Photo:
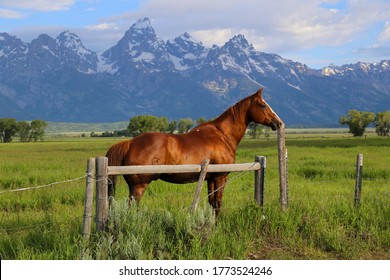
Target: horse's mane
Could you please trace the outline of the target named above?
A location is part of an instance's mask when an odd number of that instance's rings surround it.
[[[106,156],[107,158],[108,156],[108,165],[111,166],[119,166],[123,165],[122,162],[128,152],[130,148],[131,140],[124,140],[111,146],[109,150],[107,151]]]
[[[230,107],[219,116],[213,120],[207,123],[211,124],[216,125],[229,119],[234,123],[242,116],[243,109],[244,103],[245,105],[252,96],[248,96],[248,97],[238,102]]]

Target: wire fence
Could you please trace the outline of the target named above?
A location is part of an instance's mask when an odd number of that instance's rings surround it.
[[[8,193],[14,193],[27,191],[63,185],[78,181],[85,179],[92,174],[86,172],[83,176],[51,183],[37,186],[26,187],[22,188],[7,190],[0,191],[0,195]],[[69,222],[61,224],[55,221],[51,221],[49,222],[45,222],[33,225],[22,226],[18,227],[6,228],[0,228],[0,232],[4,232],[9,233],[28,230],[36,229],[48,226],[49,225],[55,225],[62,226],[68,224]],[[150,193],[146,192],[145,195],[152,197],[157,196],[161,197],[163,196],[167,197],[180,196],[184,195],[190,197],[195,192],[193,191],[174,192],[156,193]],[[217,192],[220,188],[224,188],[227,184],[233,182],[238,179],[249,173],[249,171],[244,171],[231,178],[223,185],[218,189],[214,190],[214,192],[210,193],[203,197],[204,201],[215,192]],[[78,222],[82,219],[82,215],[78,215],[73,217]],[[108,178],[104,178],[98,179],[94,177],[95,182],[103,180],[111,180]],[[190,205],[181,207],[181,210],[186,210],[192,207]],[[249,189],[249,185],[247,188]]]
[[[70,183],[82,180],[91,175],[90,173],[85,173],[84,175],[79,177],[37,186],[26,187],[17,189],[7,190],[0,191],[0,195],[7,193],[15,193],[44,188],[52,187],[60,185],[66,185]],[[337,202],[338,198],[341,201],[349,201],[353,202],[353,179],[347,179],[344,184],[352,185],[337,193],[324,193],[320,200],[333,200]],[[305,202],[305,204],[315,205],[318,203],[317,199],[308,200],[306,196],[310,194],[301,190],[297,190],[294,186],[294,181],[290,179],[290,189],[289,198],[293,206]],[[372,190],[363,190],[363,201],[369,201],[375,203],[383,203],[383,194],[390,202],[390,189],[381,193],[381,195]],[[170,197],[185,196],[190,198],[194,193],[194,189],[191,190],[159,193],[154,191],[146,191],[145,194],[148,197]],[[0,228],[0,231],[9,233],[12,232],[28,230],[44,227],[50,225],[58,225],[58,222],[53,221],[51,222],[45,222],[34,225],[11,228]],[[250,171],[243,171],[230,176],[226,183],[219,188],[223,188],[246,176],[248,174],[254,174]],[[313,184],[319,183],[331,185],[335,183],[339,183],[339,179],[311,179],[307,181]],[[240,187],[240,190],[246,191],[253,190],[253,184],[247,183]],[[242,208],[242,205],[233,204],[222,208],[226,210]],[[191,203],[188,205],[179,206],[181,211],[186,211],[192,207]],[[211,196],[213,193],[208,193],[201,198],[204,203],[206,203],[209,196]],[[82,215],[73,216],[78,222],[82,219]],[[94,178],[95,181],[104,180],[109,180],[109,178],[104,178],[100,179]],[[214,193],[216,192],[220,189],[216,189]]]
[[[79,181],[84,179],[91,174],[86,173],[86,174],[80,177],[65,180],[54,182],[47,184],[36,186],[27,187],[15,189],[7,190],[0,191],[0,195],[8,193],[15,193],[22,192],[39,189],[57,186],[60,185],[68,185],[73,182]],[[44,222],[32,225],[18,226],[20,227],[4,228],[5,227],[0,228],[0,232],[11,233],[18,232],[35,229],[42,228],[51,225],[65,226],[69,224],[69,220],[65,223],[58,223],[58,221],[54,221]],[[82,217],[81,215],[74,215],[73,217],[74,221],[75,221],[79,222]]]
[[[7,190],[0,191],[0,194],[7,193],[17,192],[26,191],[34,189],[38,189],[42,188],[49,187],[57,185],[81,180],[85,178],[90,174],[86,173],[84,176],[72,179],[70,179],[62,181],[55,182],[43,185],[37,186],[28,187],[22,188],[17,189]]]

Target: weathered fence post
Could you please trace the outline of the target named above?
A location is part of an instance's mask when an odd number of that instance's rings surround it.
[[[84,239],[89,239],[91,230],[92,217],[93,195],[94,184],[95,170],[95,158],[89,158],[87,162],[86,181],[86,192],[85,197],[84,212],[83,227],[83,231],[82,231]]]
[[[287,207],[288,205],[289,198],[288,194],[289,196],[288,181],[288,150],[286,147],[285,152],[286,169],[285,177],[286,183],[286,197]]]
[[[355,189],[354,202],[354,206],[357,207],[360,205],[361,194],[362,184],[362,178],[363,160],[363,154],[359,154],[357,155],[356,168],[356,180]]]
[[[108,173],[107,169],[108,163],[108,157],[97,157],[96,160],[96,228],[98,232],[105,231],[106,224],[108,217]]]
[[[199,178],[198,183],[191,208],[191,213],[193,213],[195,212],[200,199],[201,191],[202,193],[203,182],[204,182],[210,160],[208,159],[207,159],[202,163],[201,168],[201,170]]]
[[[256,156],[255,158],[255,162],[259,162],[260,164],[260,168],[259,170],[255,170],[255,185],[254,196],[257,203],[261,208],[264,204],[264,200],[265,182],[266,159],[266,157],[262,156]]]
[[[279,169],[280,191],[280,200],[281,206],[283,210],[286,210],[288,205],[288,195],[287,174],[287,152],[285,144],[285,127],[284,122],[279,129],[278,132],[278,147],[279,165]]]

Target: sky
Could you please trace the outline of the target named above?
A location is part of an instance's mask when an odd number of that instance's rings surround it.
[[[93,51],[103,51],[115,45],[128,29],[139,19],[146,17],[150,19],[157,36],[165,40],[172,39],[187,32],[195,39],[209,47],[215,44],[221,46],[235,35],[242,34],[259,51],[279,54],[284,58],[303,63],[314,69],[320,69],[331,64],[341,65],[359,62],[377,62],[390,59],[390,0],[180,0],[35,0],[0,0],[0,31],[17,37],[27,43],[45,33],[54,38],[63,31],[70,30],[79,36],[86,47]]]

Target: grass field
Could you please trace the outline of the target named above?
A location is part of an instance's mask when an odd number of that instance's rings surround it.
[[[207,203],[205,187],[199,210],[195,215],[190,215],[189,211],[196,184],[174,185],[158,181],[151,184],[139,206],[127,210],[126,199],[128,191],[123,179],[118,182],[117,201],[110,214],[110,232],[105,234],[93,234],[89,242],[85,242],[81,236],[85,187],[85,171],[87,158],[104,155],[108,147],[120,139],[73,138],[48,140],[42,143],[16,143],[0,144],[0,259],[390,259],[390,140],[369,134],[367,138],[354,138],[335,132],[310,134],[297,131],[286,136],[289,158],[289,209],[284,212],[280,210],[279,201],[277,146],[275,136],[270,140],[245,140],[239,145],[236,162],[253,162],[255,154],[267,156],[265,205],[260,209],[253,200],[253,172],[232,173],[224,192],[223,207],[217,223]],[[359,208],[354,208],[355,161],[358,153],[364,153],[362,201]],[[70,180],[70,181],[36,189],[17,192],[7,192],[16,189],[43,185]]]

